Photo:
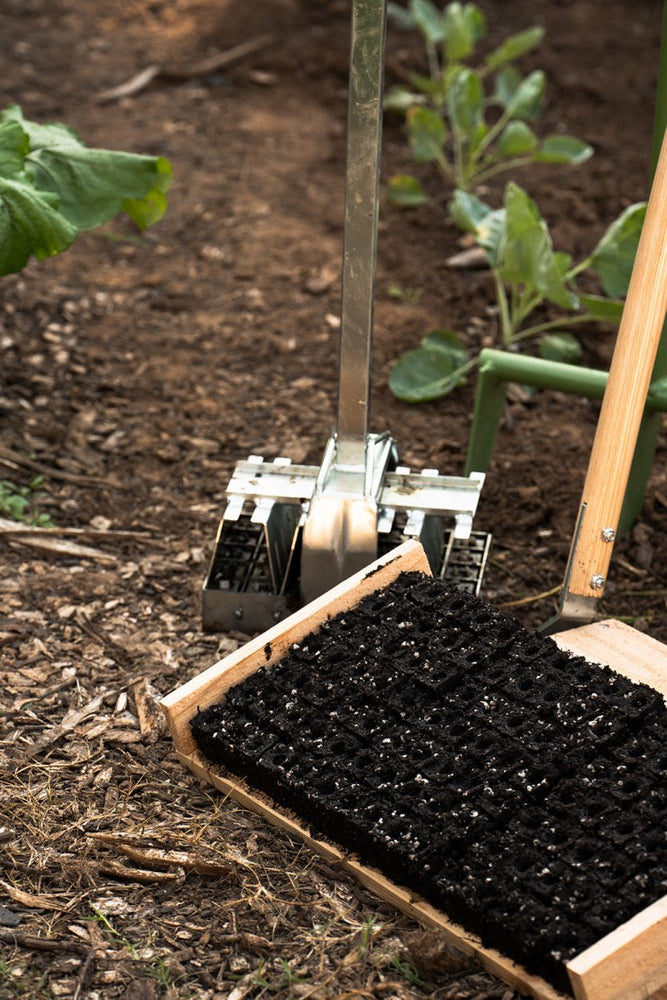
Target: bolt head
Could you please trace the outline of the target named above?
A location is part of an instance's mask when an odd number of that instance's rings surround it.
[[[605,584],[605,579],[602,575],[596,574],[591,577],[590,584],[591,588],[595,590],[602,590]]]
[[[601,530],[601,536],[603,541],[610,543],[614,541],[616,537],[616,532],[614,528],[610,527],[606,527]]]

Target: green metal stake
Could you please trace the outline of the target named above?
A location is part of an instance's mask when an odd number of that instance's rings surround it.
[[[530,356],[518,355],[496,349],[485,349],[480,353],[478,382],[469,447],[465,465],[465,474],[484,472],[488,469],[505,403],[506,387],[509,382],[517,382],[539,388],[559,391],[592,399],[602,400],[608,377],[608,371],[580,367]],[[652,382],[646,401],[645,411],[648,419],[667,410],[667,378]]]
[[[468,452],[465,465],[467,476],[471,471],[484,472],[488,469],[504,408],[507,382],[517,382],[541,388],[547,388],[601,400],[608,374],[600,371],[494,349],[484,349],[479,354],[478,380]]]

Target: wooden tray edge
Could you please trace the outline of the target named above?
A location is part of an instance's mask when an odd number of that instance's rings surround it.
[[[667,984],[667,894],[568,962],[567,967],[577,1000],[644,1000],[653,996]]]
[[[614,618],[571,629],[555,634],[553,638],[561,648],[585,657],[589,662],[606,665],[633,681],[647,684],[667,697],[667,647],[655,639]]]

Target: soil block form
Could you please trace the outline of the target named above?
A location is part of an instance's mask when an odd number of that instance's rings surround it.
[[[667,707],[667,650],[662,645],[619,623],[602,623],[562,634],[561,645],[429,575],[421,546],[410,541],[167,696],[163,705],[179,755],[195,772],[297,835],[417,919],[444,928],[454,943],[517,988],[544,1000],[573,995],[579,1000],[637,1000],[654,996],[667,984]]]

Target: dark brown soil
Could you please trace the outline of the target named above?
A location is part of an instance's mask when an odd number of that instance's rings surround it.
[[[61,530],[61,543],[3,532],[0,594],[3,736],[1,904],[23,921],[9,934],[0,996],[35,995],[126,997],[373,996],[503,997],[507,988],[474,970],[458,971],[411,924],[251,817],[198,791],[155,726],[155,700],[238,643],[240,635],[204,636],[199,628],[200,590],[231,467],[252,452],[318,464],[334,418],[349,21],[348,2],[148,0],[6,0],[0,11],[0,107],[16,101],[29,119],[67,121],[88,144],[169,156],[176,173],[166,220],[140,238],[124,220],[81,238],[69,252],[4,280],[0,317],[0,477],[22,485],[42,471],[47,495],[39,504]],[[624,207],[647,196],[662,12],[653,0],[583,0],[536,5],[518,0],[487,9],[492,41],[537,22],[546,28],[546,41],[524,68],[543,67],[550,77],[544,130],[571,132],[595,145],[595,157],[579,169],[550,168],[517,175],[550,223],[556,245],[580,257]],[[472,348],[495,341],[491,286],[484,271],[452,271],[444,263],[460,244],[444,208],[450,193],[422,168],[433,203],[411,214],[382,205],[378,268],[372,430],[394,432],[403,464],[459,474],[467,448],[474,384],[423,408],[400,405],[386,388],[391,362],[430,329],[445,326],[461,331]],[[554,611],[553,590],[562,580],[598,405],[552,392],[510,401],[483,494],[477,526],[495,534],[482,597],[493,605],[529,601],[514,609],[525,623],[541,622]],[[640,522],[617,546],[603,610],[667,640],[664,443],[661,439]],[[204,57],[269,32],[274,43],[219,72],[191,72]],[[387,82],[397,81],[422,58],[409,38],[392,30],[388,39]],[[392,119],[385,126],[383,177],[413,168],[400,124]],[[97,93],[123,83],[150,64],[164,71],[134,97],[99,103]],[[586,363],[605,368],[611,355],[613,332],[591,328],[583,333]],[[174,861],[149,866],[147,848],[181,850],[198,868]],[[225,877],[206,875],[201,853],[210,867],[225,861]],[[134,844],[135,859],[119,867],[118,854]],[[393,285],[409,293],[402,302],[389,294]],[[415,965],[427,988],[410,980]]]

